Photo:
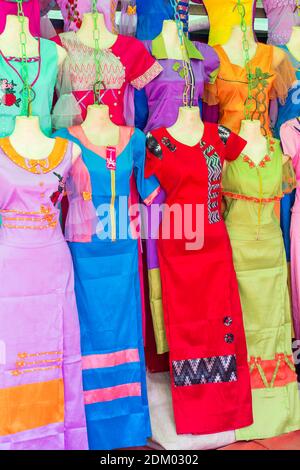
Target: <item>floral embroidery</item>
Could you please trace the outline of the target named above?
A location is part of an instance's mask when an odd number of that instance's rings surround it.
[[[10,107],[14,105],[18,107],[20,107],[21,98],[16,99],[16,93],[15,88],[17,85],[13,81],[13,79],[10,83],[7,79],[0,79],[0,106],[2,103],[2,105]]]
[[[206,358],[189,359],[178,361],[172,361],[172,367],[175,386],[188,386],[202,384],[217,383],[232,382],[237,381],[237,372],[236,355],[227,355],[225,356],[214,356]]]

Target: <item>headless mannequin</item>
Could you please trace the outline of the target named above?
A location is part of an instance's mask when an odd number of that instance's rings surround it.
[[[168,59],[183,60],[181,46],[178,34],[177,26],[175,21],[171,20],[164,20],[163,24],[162,33],[161,31],[163,37],[166,49]],[[187,55],[186,53],[184,59],[187,60]],[[185,49],[184,52],[185,54]]]
[[[19,40],[19,35],[21,31],[21,25],[16,15],[8,15],[6,19],[6,24],[4,30],[0,36],[0,48],[4,55],[7,56],[22,57],[20,41]],[[38,40],[32,36],[29,30],[29,21],[27,17],[25,17],[24,26],[26,37],[26,53],[28,58],[32,57],[36,57],[39,55],[38,44]],[[56,45],[57,49],[58,59],[58,65],[61,65],[65,59],[67,55],[66,51],[60,46]]]
[[[178,117],[174,125],[167,129],[171,136],[172,136],[178,141],[185,145],[189,146],[193,146],[200,142],[203,135],[204,129],[204,124],[201,118],[199,108],[195,106],[191,107],[180,107]]]
[[[255,165],[258,165],[263,158],[268,154],[268,148],[267,139],[262,135],[261,128],[261,124],[259,120],[244,120],[241,122],[241,126],[239,134],[243,139],[247,141],[247,144],[242,153],[246,155],[251,159]],[[284,155],[283,154],[283,158],[282,165],[290,158]]]
[[[35,160],[39,160],[44,159],[51,154],[55,144],[55,138],[49,138],[41,131],[39,119],[37,116],[25,117],[27,116],[17,116],[16,118],[14,131],[9,138],[11,144],[18,153],[24,157]],[[73,144],[73,163],[81,153],[81,149],[77,144]],[[30,143],[28,144],[28,138]]]
[[[245,68],[245,57],[243,47],[243,33],[240,26],[238,25],[233,27],[231,35],[229,39],[222,47],[227,55],[231,63],[239,66]],[[252,29],[252,27],[248,27],[246,33],[249,44],[249,55],[250,61],[255,56],[257,49],[258,43],[255,41]],[[276,68],[282,61],[285,57],[285,52],[279,48],[273,47],[273,67]]]
[[[300,61],[300,27],[298,26],[293,26],[292,31],[291,37],[286,45],[291,54],[295,57],[296,60]]]
[[[85,13],[82,19],[82,23],[80,29],[76,33],[78,40],[83,44],[91,48],[95,48],[94,30],[94,22],[92,13]],[[99,43],[101,49],[107,49],[113,46],[117,39],[117,35],[110,32],[107,28],[105,22],[104,15],[101,13],[97,13],[97,28],[99,32]]]
[[[109,106],[95,104],[88,106],[87,110],[87,114],[85,119],[81,126],[85,134],[88,139],[93,145],[100,146],[115,146],[119,143],[120,135],[119,126],[115,125],[110,119],[109,114]]]

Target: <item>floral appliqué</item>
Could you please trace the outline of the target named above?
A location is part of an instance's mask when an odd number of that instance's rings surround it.
[[[52,194],[50,198],[54,206],[57,204],[64,192],[65,188],[65,182],[63,177],[59,174],[55,172],[52,173],[57,177],[59,182],[57,191],[56,191]]]
[[[70,22],[74,22],[78,29],[79,27],[80,29],[82,22],[78,8],[78,1],[76,0],[68,0],[66,6],[67,14],[67,18]]]
[[[20,107],[21,98],[16,99],[16,94],[15,87],[18,85],[12,81],[10,82],[6,79],[0,79],[0,105],[2,105],[10,107],[16,105],[14,106]]]
[[[261,168],[263,168],[271,161],[271,157],[268,155],[266,155],[259,163],[257,166]],[[252,159],[249,157],[245,155],[243,158],[243,161],[248,164],[250,168],[255,168],[256,166]],[[269,151],[272,152],[274,152],[274,142],[272,141],[270,141]]]

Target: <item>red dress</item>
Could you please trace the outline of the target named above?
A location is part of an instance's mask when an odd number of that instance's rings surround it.
[[[167,196],[166,204],[173,206],[174,212],[164,209],[158,242],[158,251],[162,285],[163,305],[167,338],[169,344],[172,394],[177,434],[206,434],[233,430],[250,425],[253,421],[250,382],[245,337],[237,282],[234,270],[230,242],[220,211],[221,199],[220,185],[223,163],[237,158],[247,142],[221,125],[206,123],[201,142],[192,147],[184,145],[173,138],[165,128],[158,129],[147,135],[147,158],[145,176],[156,175]],[[192,231],[196,227],[198,235],[204,234],[203,246],[193,244]],[[167,219],[170,215],[170,238],[163,237],[167,232]],[[205,211],[201,219],[201,206]],[[185,216],[177,218],[180,211]]]

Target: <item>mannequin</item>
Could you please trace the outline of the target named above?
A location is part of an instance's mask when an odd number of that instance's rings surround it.
[[[291,37],[290,38],[286,45],[286,46],[292,55],[299,61],[300,61],[300,26],[293,26],[292,31]]]
[[[83,16],[82,23],[80,29],[75,33],[80,42],[84,44],[89,47],[95,48],[94,31],[94,22],[92,13],[85,13]],[[101,13],[97,13],[97,28],[99,32],[99,44],[101,49],[108,49],[113,46],[116,41],[118,36],[110,32],[107,28],[105,22],[104,15]]]
[[[181,60],[183,59],[187,60],[186,49],[182,50],[178,34],[177,26],[175,21],[171,20],[164,20],[163,24],[162,33],[161,31],[163,37],[166,49],[167,55],[169,59],[174,59]],[[184,57],[182,57],[182,52],[184,52]]]
[[[28,117],[24,116],[17,116],[15,122],[15,127],[13,132],[9,138],[10,142],[14,148],[19,154],[31,159],[38,160],[45,159],[45,155],[50,155],[55,145],[55,139],[47,137],[41,130],[38,116],[32,116]],[[81,153],[80,147],[74,143],[73,148],[73,163]],[[28,146],[28,139],[30,135],[30,143]]]
[[[191,107],[180,107],[179,110],[178,117],[174,125],[167,129],[170,134],[177,140],[185,145],[189,146],[193,146],[197,144],[201,140],[203,133],[204,129],[204,125],[200,115],[199,107],[193,106]]]
[[[116,146],[119,142],[119,126],[115,125],[111,120],[109,116],[109,107],[105,105],[99,105],[95,104],[93,105],[89,105],[87,109],[87,115],[84,121],[81,126],[84,132],[88,139],[93,145],[100,146]]]
[[[268,154],[268,148],[267,139],[263,135],[261,131],[261,125],[260,121],[256,120],[243,120],[241,123],[241,127],[239,135],[248,142],[243,152],[246,156],[247,155],[257,166],[263,158]],[[284,154],[282,164],[286,163],[290,158]]]
[[[21,48],[19,40],[15,40],[18,38],[21,31],[21,25],[16,15],[8,15],[6,19],[6,23],[5,28],[0,37],[0,48],[2,52],[5,56],[10,56],[21,57]],[[38,44],[37,39],[32,36],[29,30],[29,21],[26,16],[24,19],[24,28],[26,36],[26,51],[27,57],[35,57],[39,55]],[[65,59],[67,55],[66,51],[62,47],[57,45],[58,65],[61,65]]]
[[[245,67],[245,54],[242,46],[243,42],[243,33],[239,24],[233,27],[231,35],[229,39],[222,47],[226,53],[231,63],[237,65],[241,67]],[[249,44],[249,55],[250,61],[255,55],[257,50],[258,44],[255,40],[252,29],[251,27],[247,27],[247,33],[246,33]],[[282,61],[285,57],[285,52],[278,48],[274,48],[273,59],[273,67],[276,68]],[[239,47],[236,46],[239,45]]]

